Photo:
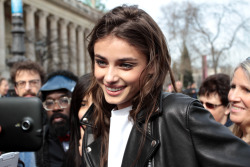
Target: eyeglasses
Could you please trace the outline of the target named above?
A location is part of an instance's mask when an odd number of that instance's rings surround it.
[[[214,109],[222,105],[224,104],[217,104],[219,105],[215,104],[214,104],[206,102],[205,103],[202,101],[200,101],[202,104],[203,105],[207,106],[205,107],[209,109]]]
[[[27,82],[29,83],[30,87],[37,87],[40,82],[40,80],[38,79],[34,79],[36,80],[22,81],[15,82],[16,87],[20,88],[24,88],[25,87]]]
[[[43,106],[45,109],[45,110],[49,111],[53,110],[56,103],[57,103],[61,110],[62,109],[67,108],[71,101],[71,98],[65,96],[58,99],[59,100],[48,99],[43,102]]]

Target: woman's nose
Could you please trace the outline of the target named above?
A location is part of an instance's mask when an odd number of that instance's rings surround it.
[[[109,67],[106,72],[105,79],[106,82],[109,83],[113,83],[119,80],[117,79],[119,78],[117,69],[113,67]]]
[[[239,101],[240,99],[240,93],[237,89],[233,88],[235,89],[230,89],[228,96],[228,99],[230,102],[235,101]]]

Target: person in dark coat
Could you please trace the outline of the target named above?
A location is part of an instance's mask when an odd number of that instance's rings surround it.
[[[47,122],[44,128],[44,133],[43,137],[44,137],[42,148],[36,153],[37,159],[37,167],[61,167],[64,161],[65,157],[65,152],[68,150],[69,146],[70,131],[69,130],[69,111],[71,100],[71,96],[77,81],[78,77],[69,71],[64,70],[60,70],[50,73],[48,76],[48,78],[44,85],[41,87],[39,95],[43,103],[43,106],[47,114]]]

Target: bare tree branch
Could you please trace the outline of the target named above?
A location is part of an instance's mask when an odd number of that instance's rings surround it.
[[[207,55],[208,58],[210,58],[215,73],[217,73],[217,70],[221,57],[234,46],[236,40],[240,40],[238,36],[239,31],[246,33],[250,33],[250,17],[245,17],[236,9],[233,8],[238,5],[243,5],[240,3],[236,3],[234,0],[233,4],[223,5],[215,5],[217,6],[210,5],[210,6],[202,4],[198,5],[193,3],[173,3],[167,6],[162,9],[164,14],[165,23],[169,34],[168,40],[172,42],[179,41],[175,43],[180,44],[175,48],[180,48],[182,42],[186,42],[187,46],[190,51],[191,59],[199,57],[201,58],[202,55]],[[237,45],[241,44],[237,41]]]

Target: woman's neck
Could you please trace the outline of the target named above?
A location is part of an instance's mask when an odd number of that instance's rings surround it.
[[[250,126],[248,126],[244,128],[243,131],[243,136],[240,138],[250,145]]]
[[[220,121],[221,124],[225,125],[228,119],[228,115],[224,115],[222,119]]]

